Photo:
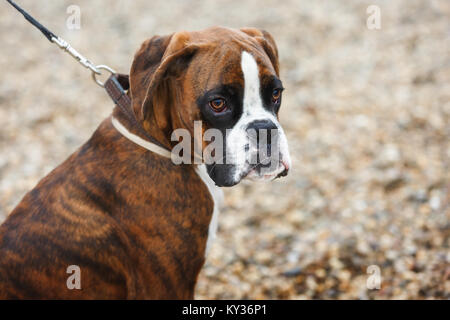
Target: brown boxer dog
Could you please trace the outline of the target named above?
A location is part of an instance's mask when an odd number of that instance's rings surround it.
[[[130,87],[133,109],[143,128],[167,150],[159,151],[133,128],[133,123],[116,108],[110,117],[103,121],[91,138],[64,162],[38,183],[22,200],[0,227],[0,298],[7,299],[192,299],[198,274],[203,264],[208,240],[213,236],[216,223],[218,186],[233,186],[246,177],[255,180],[270,180],[286,174],[290,166],[286,139],[278,121],[282,87],[279,77],[278,52],[272,36],[264,31],[249,28],[238,30],[216,27],[197,32],[178,32],[168,36],[156,36],[145,42],[135,55],[130,74]],[[170,135],[178,127],[193,133],[193,122],[197,120],[203,124],[203,131],[213,128],[229,134],[224,142],[229,162],[204,165],[183,164],[176,165],[166,156],[175,144]],[[241,157],[236,149],[245,153],[256,152],[246,133],[249,128],[279,129],[280,160],[271,172],[263,172],[263,164],[252,165]],[[71,276],[78,276],[74,286],[70,286]]]

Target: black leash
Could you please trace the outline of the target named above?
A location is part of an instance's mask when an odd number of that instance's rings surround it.
[[[24,10],[11,0],[6,0],[25,17],[24,18],[41,31],[47,39],[51,42],[53,42],[52,38],[58,38],[57,36],[41,24],[30,15],[26,12]]]

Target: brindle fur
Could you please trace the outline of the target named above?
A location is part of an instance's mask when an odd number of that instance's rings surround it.
[[[198,274],[203,264],[209,224],[213,208],[213,201],[206,187],[195,172],[193,164],[176,166],[170,160],[150,152],[129,141],[113,128],[108,117],[83,146],[38,183],[22,200],[0,227],[0,299],[192,299]],[[203,120],[195,102],[201,93],[220,83],[243,82],[238,60],[232,57],[244,49],[252,52],[266,67],[268,73],[278,73],[277,51],[271,35],[256,29],[235,30],[223,28],[213,28],[200,32],[181,32],[165,37],[154,37],[144,43],[135,56],[130,75],[133,107],[145,129],[166,147],[171,148],[170,134],[174,128],[186,128],[193,133],[193,120]],[[69,265],[78,265],[81,270],[81,290],[69,290],[65,284],[69,275],[66,271]],[[113,115],[132,131],[131,123],[115,108]]]

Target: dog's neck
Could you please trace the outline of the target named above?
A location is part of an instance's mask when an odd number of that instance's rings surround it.
[[[152,152],[166,158],[171,158],[171,154],[169,150],[162,147],[150,141],[148,141],[137,135],[129,131],[119,120],[112,116],[111,121],[116,130],[120,133],[126,138],[132,142]]]
[[[217,218],[219,213],[219,208],[222,204],[223,200],[223,193],[220,188],[217,187],[207,173],[206,166],[204,165],[196,165],[194,169],[207,188],[214,202],[214,207],[213,216],[210,223],[205,254],[206,256],[216,236],[217,222]],[[163,148],[132,133],[118,120],[112,116],[111,119],[112,124],[116,129],[120,133],[126,138],[137,145],[165,158],[171,158],[171,154],[169,150]]]
[[[152,143],[156,142],[159,147],[167,150],[170,152],[173,146],[170,140],[170,135],[159,128],[154,118],[147,119],[144,121],[139,113],[135,111],[136,107],[132,106],[132,112],[134,112],[135,121],[140,124],[140,128],[142,130],[137,130],[134,123],[118,108],[116,107],[112,114],[113,119],[116,119],[116,124],[118,121],[123,129],[118,131],[127,131],[133,135],[138,137],[138,139],[148,141]],[[142,129],[145,133],[143,135]],[[151,137],[152,141],[148,138]]]
[[[141,121],[141,124],[145,131],[156,140],[165,148],[169,150],[171,150],[173,146],[173,145],[170,139],[170,130],[166,129],[166,130],[161,129],[158,125],[158,124],[154,118],[149,118],[151,119],[146,119],[145,121]]]

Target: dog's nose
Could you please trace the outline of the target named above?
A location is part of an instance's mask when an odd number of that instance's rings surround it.
[[[249,133],[256,134],[256,141],[259,148],[260,140],[265,134],[266,138],[265,142],[269,147],[272,143],[272,139],[273,135],[277,133],[277,131],[272,132],[272,130],[276,130],[278,129],[275,123],[269,120],[255,120],[248,124],[247,131]]]

